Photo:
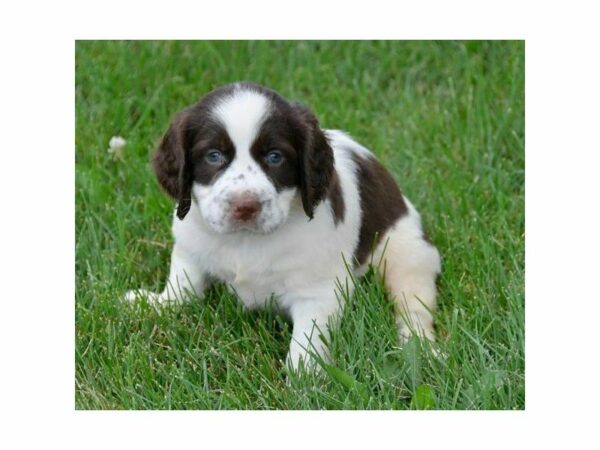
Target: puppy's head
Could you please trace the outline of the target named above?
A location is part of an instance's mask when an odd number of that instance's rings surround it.
[[[178,201],[177,217],[183,220],[191,206],[191,201],[196,202],[205,222],[218,234],[244,230],[268,234],[287,220],[292,200],[299,194],[305,214],[312,219],[315,206],[326,196],[333,170],[333,153],[315,117],[306,107],[286,100],[274,91],[249,83],[236,83],[213,90],[196,104],[180,112],[174,119],[154,154],[153,165],[161,186]]]

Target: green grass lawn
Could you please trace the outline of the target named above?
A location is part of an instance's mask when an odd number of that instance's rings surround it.
[[[383,42],[363,41],[327,42],[104,42],[77,42],[76,55],[76,409],[524,409],[524,42]],[[438,345],[443,357],[436,357],[415,340],[398,349],[391,304],[377,278],[370,275],[359,281],[332,341],[332,363],[336,369],[320,376],[287,374],[283,366],[290,339],[291,323],[271,312],[251,313],[243,310],[223,286],[217,286],[196,302],[158,312],[145,303],[125,304],[119,300],[125,290],[142,287],[160,291],[166,278],[172,240],[170,231],[173,203],[160,189],[149,166],[149,155],[166,128],[172,115],[216,86],[241,79],[256,81],[311,106],[325,128],[345,129],[378,156],[422,214],[430,238],[438,247],[443,259],[443,273],[439,280]],[[127,141],[122,160],[114,160],[106,150],[113,135],[122,135]]]

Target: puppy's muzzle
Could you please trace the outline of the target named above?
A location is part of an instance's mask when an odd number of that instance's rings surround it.
[[[255,221],[255,220],[261,212],[262,206],[256,197],[249,195],[242,195],[244,196],[237,197],[230,200],[231,216],[234,221],[240,223],[246,223]]]

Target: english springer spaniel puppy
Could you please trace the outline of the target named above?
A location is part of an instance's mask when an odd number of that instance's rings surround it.
[[[259,308],[271,302],[293,320],[293,332],[287,362],[295,369],[301,364],[314,366],[313,352],[327,359],[327,349],[323,341],[343,306],[339,285],[352,292],[349,270],[356,275],[364,275],[370,263],[379,270],[396,305],[398,330],[401,343],[413,333],[434,340],[432,312],[436,305],[436,278],[440,271],[440,255],[424,234],[418,212],[398,188],[392,177],[369,150],[341,131],[321,129],[315,116],[306,106],[285,99],[276,92],[252,83],[241,82],[220,87],[175,116],[153,157],[153,166],[161,186],[177,203],[172,229],[174,237],[169,279],[161,294],[136,289],[125,296],[130,300],[142,297],[155,304],[171,301],[183,301],[201,294],[210,281],[221,280],[247,308]]]

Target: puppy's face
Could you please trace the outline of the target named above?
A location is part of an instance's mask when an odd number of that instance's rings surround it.
[[[249,83],[238,83],[217,89],[206,96],[197,104],[183,111],[175,118],[155,154],[153,162],[159,181],[168,193],[178,200],[178,217],[183,220],[189,209],[192,201],[196,202],[205,223],[217,233],[228,233],[243,230],[259,233],[269,233],[281,226],[287,219],[293,199],[300,195],[306,215],[312,218],[314,207],[325,197],[333,169],[333,154],[314,116],[306,107],[287,101],[273,91]]]
[[[211,111],[211,124],[198,135],[198,140],[191,149],[191,160],[193,165],[194,183],[192,190],[193,197],[198,203],[205,222],[217,232],[224,233],[242,229],[263,233],[271,232],[283,223],[287,218],[291,202],[296,194],[299,183],[298,154],[294,145],[294,132],[287,126],[283,111],[276,111],[265,96],[255,91],[246,90],[234,92],[220,99]]]

